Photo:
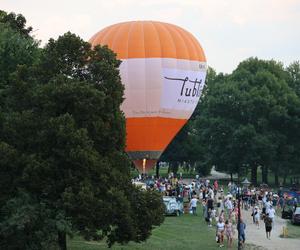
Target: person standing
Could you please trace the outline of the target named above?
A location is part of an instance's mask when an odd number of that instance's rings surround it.
[[[220,214],[223,209],[224,211],[224,204],[221,196],[218,197],[217,206],[217,214],[219,215]]]
[[[224,210],[221,210],[220,214],[219,215],[219,221],[221,219],[224,223],[225,219],[225,217]]]
[[[212,198],[210,197],[212,196],[209,196],[207,201],[207,205],[208,209],[211,209],[212,211],[213,207],[213,202],[214,202]]]
[[[193,197],[190,202],[190,206],[192,210],[193,215],[198,215],[196,213],[198,198],[197,200],[196,196],[193,196]]]
[[[229,216],[230,218],[231,216],[231,214],[233,209],[233,205],[231,197],[229,197],[226,202],[225,205],[227,209],[227,213]]]
[[[240,221],[241,222],[237,224],[237,229],[239,232],[239,241],[242,247],[244,246],[245,240],[246,239],[245,234],[246,225],[243,221],[241,217]]]
[[[232,222],[230,220],[226,220],[225,225],[225,234],[227,238],[227,248],[232,248],[232,245],[234,233],[234,228]]]
[[[207,209],[207,212],[205,216],[205,220],[207,223],[208,227],[211,227],[212,226],[211,221],[212,223],[211,214],[211,209]]]
[[[218,183],[218,182],[219,181],[215,180],[213,185],[214,191],[214,195],[215,199],[218,191],[219,186]]]
[[[265,218],[264,216],[264,220],[265,226],[267,240],[268,239],[270,240],[272,228],[272,220],[269,216],[269,214],[266,214]]]
[[[273,206],[270,206],[268,214],[269,214],[269,217],[272,221],[272,227],[274,228],[275,214],[276,212]]]
[[[220,218],[216,226],[216,236],[218,237],[219,247],[223,247],[224,246],[223,242],[224,244],[224,235],[225,225],[224,223]]]
[[[268,199],[266,203],[265,204],[265,208],[266,208],[265,212],[266,214],[270,212],[269,211],[272,205],[270,200]]]
[[[255,224],[259,230],[259,224],[260,216],[260,212],[258,208],[259,207],[255,207],[255,209],[253,215],[254,213],[253,217],[254,217]]]
[[[251,215],[253,219],[253,224],[255,224],[255,219],[254,215],[255,211],[255,207],[252,207],[252,211]]]

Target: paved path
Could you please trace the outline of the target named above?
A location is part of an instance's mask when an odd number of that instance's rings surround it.
[[[282,228],[286,225],[286,221],[277,216],[275,219],[275,225],[272,230],[271,235],[271,240],[267,240],[265,232],[265,226],[263,221],[260,221],[260,228],[258,229],[253,223],[250,210],[246,211],[242,209],[242,217],[246,223],[246,242],[254,245],[259,246],[252,249],[273,250],[300,250],[300,239],[280,238],[280,234],[282,234]],[[236,235],[237,238],[237,232]]]

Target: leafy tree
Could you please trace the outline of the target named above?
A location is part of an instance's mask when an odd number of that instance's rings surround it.
[[[179,165],[183,166],[187,169],[191,169],[195,168],[199,174],[204,176],[209,174],[211,169],[211,165],[207,160],[202,141],[201,141],[203,137],[199,137],[197,131],[197,126],[195,120],[201,113],[203,108],[202,105],[202,99],[206,97],[207,91],[207,87],[205,87],[201,98],[198,104],[191,117],[183,128],[177,134],[161,156],[160,160],[163,161],[169,162],[172,172],[177,173]],[[217,77],[216,73],[213,69],[209,67],[207,74],[206,81],[206,85],[212,85]]]
[[[252,172],[252,181],[254,184],[258,181],[256,175],[258,166],[262,166],[263,170],[263,182],[267,182],[267,174],[270,166],[275,166],[282,147],[291,149],[292,141],[292,134],[296,135],[298,133],[291,126],[289,119],[298,119],[294,109],[298,106],[298,100],[287,84],[287,75],[281,64],[271,61],[258,60],[257,58],[251,58],[239,64],[238,68],[230,75],[226,76],[220,75],[215,78],[214,84],[209,85],[205,96],[201,105],[202,111],[196,119],[196,130],[204,143],[206,155],[211,164],[215,165],[217,169],[231,173],[245,174],[250,168]]]
[[[26,28],[26,20],[24,16],[20,14],[16,15],[14,12],[8,13],[4,12],[6,11],[0,10],[0,23],[2,23],[6,24],[12,29],[22,35],[28,38],[30,37],[30,32],[32,31],[32,27],[30,27]]]
[[[163,204],[159,195],[155,193],[142,191],[133,187],[130,181],[130,161],[124,152],[125,142],[125,118],[119,107],[123,100],[123,90],[118,69],[120,62],[108,48],[99,46],[94,48],[74,34],[67,33],[55,40],[51,39],[44,49],[40,49],[31,37],[27,37],[4,24],[6,29],[0,30],[0,37],[6,37],[11,43],[0,41],[0,61],[5,58],[13,66],[0,69],[4,72],[0,81],[1,106],[0,115],[0,189],[4,190],[0,195],[0,240],[4,249],[45,249],[50,247],[57,248],[56,241],[61,249],[66,249],[66,233],[78,232],[88,239],[102,239],[106,236],[109,246],[115,242],[142,241],[150,235],[152,227],[163,222]],[[13,53],[6,53],[14,44],[19,44]],[[16,218],[25,222],[18,227]],[[11,242],[19,235],[19,241]],[[15,209],[10,208],[16,205]]]

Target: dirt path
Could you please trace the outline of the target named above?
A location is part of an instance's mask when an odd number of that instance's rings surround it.
[[[246,211],[242,209],[242,217],[246,224],[246,242],[260,247],[255,247],[252,249],[273,250],[300,250],[300,239],[279,238],[282,233],[282,229],[286,224],[285,220],[281,219],[280,217],[276,216],[275,221],[275,225],[272,230],[271,235],[271,240],[267,240],[265,232],[265,226],[263,222],[264,221],[260,221],[260,228],[258,229],[253,223],[250,210]],[[237,238],[237,233],[236,236]]]

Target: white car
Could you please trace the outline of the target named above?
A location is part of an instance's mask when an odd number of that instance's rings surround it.
[[[174,215],[178,216],[183,213],[183,202],[180,201],[175,198],[177,197],[165,196],[163,197],[163,201],[164,203],[166,208],[165,210],[165,214],[168,215]]]
[[[132,184],[136,186],[142,188],[140,189],[146,190],[147,188],[145,183],[138,181],[133,181]]]

